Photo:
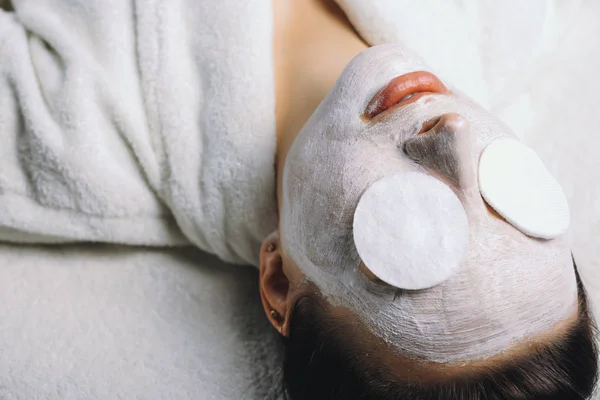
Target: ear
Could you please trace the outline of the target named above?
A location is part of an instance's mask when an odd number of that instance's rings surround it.
[[[260,252],[260,293],[263,305],[267,316],[271,323],[282,335],[287,336],[287,329],[289,316],[288,313],[290,306],[288,303],[288,298],[290,286],[290,281],[284,272],[283,257],[278,231],[275,231],[263,241]]]

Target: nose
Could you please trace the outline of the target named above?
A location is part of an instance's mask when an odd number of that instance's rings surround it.
[[[456,113],[447,113],[424,123],[419,134],[406,141],[403,147],[403,151],[411,160],[437,175],[441,175],[444,180],[448,180],[457,187],[463,187],[476,177],[472,165],[472,152],[469,121],[461,115]]]

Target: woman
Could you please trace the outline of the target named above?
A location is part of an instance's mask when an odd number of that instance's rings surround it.
[[[516,239],[520,234],[482,201],[465,207],[480,207],[481,220],[468,222],[481,227],[477,233],[471,225],[471,258],[462,274],[438,287],[419,292],[404,291],[390,297],[395,288],[377,279],[364,263],[348,273],[353,258],[342,255],[352,251],[350,218],[358,200],[353,188],[335,184],[347,174],[357,181],[367,179],[349,163],[364,165],[375,157],[386,158],[385,148],[370,149],[376,136],[440,115],[435,112],[462,110],[441,115],[435,124],[420,129],[441,136],[446,131],[465,136],[461,121],[465,118],[477,123],[475,143],[484,142],[494,136],[510,135],[492,118],[483,117],[460,95],[455,95],[451,105],[439,105],[437,111],[426,111],[427,105],[400,101],[407,92],[397,95],[401,107],[376,124],[383,125],[364,134],[354,104],[367,105],[375,88],[364,82],[385,70],[385,62],[407,64],[406,73],[419,69],[402,52],[394,48],[363,51],[367,48],[338,9],[313,2],[283,3],[276,4],[276,37],[278,152],[277,163],[280,228],[264,242],[261,251],[261,294],[267,316],[286,339],[285,381],[293,398],[488,399],[530,398],[535,399],[584,399],[591,393],[597,369],[597,355],[593,340],[593,325],[588,313],[585,291],[577,275],[564,270],[559,262],[547,270],[547,279],[526,273],[518,278],[497,275],[489,269],[508,268],[518,275],[524,264],[545,262],[533,254],[539,251],[554,252],[551,246],[538,250],[531,240]],[[541,310],[564,289],[563,280],[577,281],[578,308],[572,309],[538,332],[530,332],[511,344],[506,342],[495,350],[483,349],[501,335],[520,332],[519,324],[531,324],[533,318],[545,319]],[[519,288],[520,279],[539,279],[535,294]],[[340,141],[364,141],[359,146],[327,152]],[[491,292],[498,290],[510,298],[499,299],[480,290],[481,285]],[[464,172],[470,160],[455,154]],[[355,91],[339,89],[346,77]],[[313,115],[313,111],[338,79],[338,83]],[[436,317],[463,321],[441,324]],[[307,184],[319,179],[325,182],[324,186]],[[492,248],[496,249],[493,259],[486,255]],[[343,282],[335,288],[329,278]],[[476,235],[486,244],[478,248]],[[471,331],[465,337],[458,333],[461,329]],[[514,237],[516,242],[506,244],[506,237]],[[397,146],[393,139],[382,146]],[[329,158],[333,165],[318,165]],[[488,331],[485,324],[499,324]],[[406,142],[415,144],[409,132]],[[348,96],[340,102],[340,92]],[[327,174],[337,177],[330,182]],[[436,151],[432,145],[425,152]],[[347,122],[354,117],[358,124]],[[472,300],[486,305],[475,306]],[[384,167],[372,163],[373,169]]]
[[[541,241],[509,213],[493,212],[476,176],[476,161],[492,142],[514,138],[505,126],[429,71],[417,56],[398,46],[367,47],[333,2],[274,2],[272,10],[264,5],[240,5],[222,12],[207,2],[166,6],[154,2],[79,5],[57,1],[52,11],[26,2],[14,4],[19,20],[2,19],[0,51],[3,138],[2,203],[0,238],[13,241],[57,242],[89,240],[151,245],[195,244],[229,261],[259,263],[261,296],[267,316],[286,340],[285,385],[292,398],[583,399],[590,395],[597,375],[597,354],[585,292],[561,234]],[[415,193],[405,190],[403,201],[420,214],[409,228],[423,237],[450,238],[451,246],[389,247],[378,253],[371,250],[386,238],[378,231],[354,229],[353,220],[362,194],[391,175],[420,190],[435,188],[444,200],[424,210],[409,201]],[[407,282],[401,273],[422,259],[453,267],[440,275],[430,274],[428,263]],[[251,24],[244,11],[268,20],[275,13],[273,32],[253,25],[252,35],[233,26]],[[273,103],[277,133],[275,197],[271,139],[266,133]],[[273,34],[274,85],[261,58]],[[385,272],[385,252],[402,261]],[[364,232],[370,246],[360,247],[358,239]],[[191,26],[197,16],[205,25]]]

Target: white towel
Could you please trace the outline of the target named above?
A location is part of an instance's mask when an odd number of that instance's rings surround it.
[[[272,60],[272,21],[270,4],[263,2],[174,0],[167,2],[156,0],[121,1],[117,0],[76,2],[61,0],[27,1],[14,1],[15,14],[0,13],[0,239],[21,242],[51,242],[98,241],[124,244],[159,245],[193,244],[230,262],[256,264],[261,241],[276,227],[274,86]]]

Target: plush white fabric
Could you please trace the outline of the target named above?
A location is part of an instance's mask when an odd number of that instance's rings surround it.
[[[271,90],[248,78],[265,79],[271,73],[268,52],[270,16],[253,14],[262,2],[242,2],[244,9],[236,14],[233,0],[219,1],[204,9],[205,1],[154,2],[29,0],[17,4],[19,18],[0,14],[0,198],[0,221],[12,227],[0,234],[15,241],[62,242],[79,238],[149,244],[176,244],[190,242],[237,260],[256,257],[247,253],[259,234],[239,249],[220,248],[225,229],[206,240],[195,229],[209,220],[195,195],[203,172],[186,170],[193,147],[188,136],[178,128],[197,124],[233,135],[219,123],[239,133],[248,125],[258,135],[262,121],[272,129],[271,99],[247,97],[235,112],[247,113],[261,107],[260,119],[241,123],[219,118],[217,110],[189,117],[188,96],[199,106],[200,93],[209,93],[205,73],[242,64],[241,78],[255,91]],[[2,246],[0,255],[0,399],[266,399],[279,361],[277,348],[260,309],[254,270],[231,268],[199,252],[185,249],[155,250],[109,246]],[[600,81],[592,79],[600,68],[600,29],[596,20],[600,5],[592,0],[577,2],[550,2],[552,39],[539,48],[534,62],[529,56],[538,23],[520,23],[532,17],[519,4],[493,1],[477,2],[492,7],[507,4],[503,10],[477,11],[476,2],[428,2],[339,0],[362,35],[372,43],[404,41],[464,90],[504,118],[542,157],[566,190],[571,203],[573,249],[594,303],[600,307],[600,262],[596,248],[600,235],[600,160],[596,155],[600,142],[599,105]],[[63,94],[56,103],[35,96],[22,98],[54,113],[27,120],[14,115],[16,90],[34,92],[38,81],[55,81],[53,67],[35,71],[25,51],[29,48],[37,61],[53,66],[52,55],[33,35],[26,46],[23,25],[40,35],[52,36],[73,66],[70,88],[50,85],[43,90]],[[198,66],[186,56],[199,53],[207,36],[224,39],[213,51],[226,55],[233,44],[218,27],[230,22],[238,25],[247,46],[235,48],[221,67],[209,52],[198,78],[182,79],[175,73],[162,76],[158,65],[146,72],[147,81],[136,80],[135,55],[144,54],[183,72]],[[56,155],[83,168],[63,175],[52,157],[16,158],[15,128],[26,122],[44,130],[30,129],[23,154]],[[187,45],[179,48],[167,46],[180,30],[188,29]],[[164,34],[159,44],[135,40],[153,29]],[[257,176],[269,176],[265,159],[256,161]],[[110,208],[120,222],[93,218]],[[140,93],[146,84],[164,90],[154,97]],[[172,150],[172,164],[160,164],[157,159]],[[173,143],[164,144],[161,132],[171,129]],[[156,102],[166,103],[163,115],[151,109]],[[96,171],[87,168],[96,160],[105,160]],[[234,80],[228,87],[228,96],[241,83]],[[248,24],[253,17],[261,24],[255,31]],[[235,99],[222,96],[218,108]],[[59,204],[59,211],[38,206]],[[234,168],[243,156],[226,164]],[[237,173],[250,173],[242,163]],[[203,88],[196,93],[190,89],[196,84]],[[252,209],[233,210],[226,211],[252,213]],[[136,225],[136,215],[147,221]],[[134,30],[133,16],[141,20]],[[5,213],[9,206],[20,213]],[[258,36],[266,42],[261,51]],[[182,217],[192,210],[192,220]]]
[[[275,148],[274,85],[272,66],[272,25],[270,4],[260,2],[175,0],[168,3],[159,0],[74,2],[61,0],[14,1],[15,14],[0,14],[0,226],[0,240],[60,242],[87,241],[150,245],[177,245],[191,243],[230,262],[256,264],[261,240],[276,227],[274,152]]]
[[[189,248],[160,250],[102,245],[40,246],[0,245],[0,400],[47,400],[174,399],[178,400],[273,399],[280,377],[279,341],[265,316],[259,301],[256,269],[228,265],[200,251]]]

